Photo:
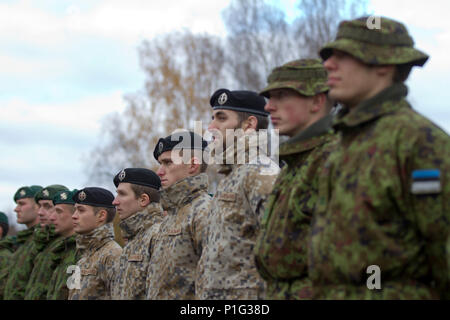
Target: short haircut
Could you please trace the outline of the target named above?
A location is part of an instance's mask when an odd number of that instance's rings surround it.
[[[393,78],[393,82],[396,83],[404,83],[407,79],[408,78],[410,73],[413,66],[414,65],[408,64],[398,64],[400,65],[395,65],[395,69]]]
[[[96,215],[99,211],[104,210],[107,212],[106,223],[109,223],[113,221],[116,213],[116,209],[115,208],[99,207],[93,207],[94,211],[94,215]]]
[[[148,186],[144,186],[131,183],[130,185],[135,195],[135,198],[138,199],[142,194],[146,194],[148,195],[150,199],[150,203],[154,202],[159,203],[160,201],[160,196],[159,191],[155,189]]]
[[[236,112],[238,116],[239,126],[241,126],[242,122],[246,121],[250,116],[254,116],[257,120],[257,124],[256,131],[258,131],[262,129],[267,129],[268,127],[269,121],[267,116],[258,115],[250,113],[236,111]]]
[[[190,159],[193,159],[191,158],[196,157],[200,159],[201,160],[200,169],[200,173],[205,173],[208,167],[208,164],[206,159],[203,159],[203,154],[204,156],[203,150],[199,149],[174,149],[171,151],[175,151],[180,153],[179,154],[182,158],[183,156],[185,151],[190,151]]]

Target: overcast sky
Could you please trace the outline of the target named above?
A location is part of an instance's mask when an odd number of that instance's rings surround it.
[[[16,1],[0,0],[0,148],[2,152],[0,158],[0,210],[10,214],[10,219],[16,219],[12,211],[14,204],[12,198],[15,191],[23,185],[39,184],[43,186],[57,183],[73,188],[84,188],[87,178],[84,172],[87,156],[99,140],[101,121],[107,113],[124,109],[123,95],[141,89],[145,78],[139,67],[137,48],[143,39],[148,39],[158,34],[184,28],[197,32],[207,32],[224,36],[225,31],[220,12],[229,5],[229,0],[175,0],[155,1],[84,0],[70,1],[64,0]],[[410,89],[409,99],[417,110],[431,119],[450,133],[450,91],[446,86],[450,72],[450,59],[446,56],[450,51],[450,25],[448,17],[450,2],[446,0],[415,1],[389,0],[372,0],[369,7],[375,14],[390,17],[404,22],[415,39],[416,46],[432,56],[423,69],[416,69],[408,82]],[[296,17],[295,0],[272,1],[286,9],[288,17]]]

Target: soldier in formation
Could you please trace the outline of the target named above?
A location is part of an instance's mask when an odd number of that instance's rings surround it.
[[[424,65],[429,57],[414,47],[414,42],[403,24],[387,18],[380,18],[380,28],[368,28],[369,16],[340,23],[335,40],[323,46],[319,54],[322,59],[301,59],[289,62],[272,70],[267,85],[259,94],[251,91],[219,89],[211,96],[212,118],[209,129],[213,134],[208,161],[220,164],[221,179],[212,198],[207,194],[208,183],[205,160],[206,142],[192,132],[180,131],[158,141],[153,154],[160,166],[156,174],[148,169],[126,168],[114,177],[117,196],[102,188],[87,188],[70,192],[61,185],[21,187],[15,194],[17,220],[28,227],[15,237],[5,237],[5,218],[0,214],[0,299],[227,299],[448,299],[450,292],[450,138],[445,132],[413,109],[406,99],[408,90],[405,83],[413,67]],[[268,118],[270,113],[273,127],[289,139],[280,146],[281,174],[266,153]],[[120,226],[127,243],[123,249],[115,242],[111,223],[117,210],[121,221]],[[335,117],[331,113],[335,101],[343,107]],[[67,270],[75,272],[70,279]]]

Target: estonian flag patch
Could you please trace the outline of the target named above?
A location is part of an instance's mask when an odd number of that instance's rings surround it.
[[[436,169],[427,169],[425,170],[414,170],[412,173],[412,178],[411,193],[413,194],[420,195],[437,194],[441,192],[440,170]]]

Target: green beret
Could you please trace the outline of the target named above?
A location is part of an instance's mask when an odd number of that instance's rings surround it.
[[[59,204],[68,204],[73,205],[76,203],[75,202],[72,197],[77,191],[79,190],[75,189],[72,191],[65,191],[65,190],[57,192],[53,198],[53,203],[54,205]]]
[[[70,190],[66,187],[62,185],[58,185],[54,184],[56,185],[51,185],[44,188],[35,195],[35,201],[37,204],[39,200],[53,200],[54,196],[60,191],[68,191]]]
[[[327,72],[319,59],[302,59],[289,62],[281,66],[274,69],[268,77],[268,86],[261,91],[259,94],[269,98],[269,91],[276,89],[291,89],[304,96],[314,96],[320,93],[326,92],[330,89],[327,84]]]
[[[18,189],[15,194],[14,196],[14,200],[16,203],[19,199],[28,198],[34,198],[36,194],[42,190],[42,187],[37,185],[34,185],[30,186],[24,186]]]
[[[331,56],[333,49],[340,50],[349,54],[367,64],[374,65],[382,65],[386,64],[390,65],[405,64],[409,64],[417,66],[423,66],[430,56],[414,48],[414,42],[403,24],[394,20],[383,17],[380,17],[380,28],[368,29],[367,22],[370,17],[363,17],[350,21],[344,21],[340,23],[335,41],[327,44],[321,49],[319,53],[323,60],[327,59]]]
[[[8,218],[6,214],[2,212],[0,212],[0,223],[9,224]]]

